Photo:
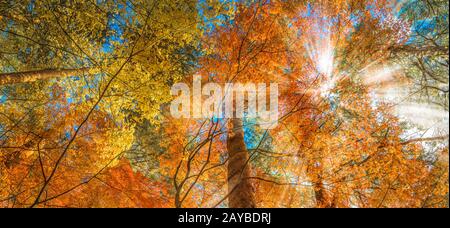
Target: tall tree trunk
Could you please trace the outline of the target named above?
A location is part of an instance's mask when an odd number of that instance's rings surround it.
[[[21,72],[7,73],[0,73],[0,85],[3,85],[19,83],[34,82],[32,81],[42,80],[60,77],[65,77],[77,75],[81,74],[90,68],[77,68],[75,69],[49,69],[30,71]]]
[[[314,183],[313,188],[314,186],[314,191],[316,202],[316,207],[321,208],[333,208],[335,207],[334,202],[330,193],[326,190],[324,185],[321,179],[319,177],[319,181],[318,183]]]
[[[388,49],[394,54],[404,53],[405,54],[411,54],[416,56],[433,55],[439,55],[443,56],[448,55],[449,51],[448,47],[442,46],[429,46],[417,47],[405,45],[403,46],[392,47]]]
[[[308,172],[309,177],[313,182],[313,186],[314,194],[316,202],[316,207],[321,208],[331,208],[335,207],[335,203],[334,202],[332,193],[328,190],[324,184],[323,174],[324,164],[322,158],[320,158],[316,160],[311,164],[311,167]],[[321,157],[323,156],[321,152],[319,152],[318,156]]]
[[[231,120],[232,122],[232,129],[228,132],[227,147],[229,155],[228,168],[228,199],[230,208],[252,208],[256,207],[254,196],[254,190],[251,179],[250,180],[251,170],[249,160],[249,155],[244,142],[244,138],[243,123],[242,119],[235,118]]]

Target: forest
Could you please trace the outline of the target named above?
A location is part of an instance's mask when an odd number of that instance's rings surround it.
[[[116,0],[0,0],[0,208],[449,208],[449,4],[446,0]],[[228,105],[244,106],[235,111],[224,108],[226,85],[243,85],[244,91],[231,93]],[[271,117],[269,122],[252,112],[252,108]]]

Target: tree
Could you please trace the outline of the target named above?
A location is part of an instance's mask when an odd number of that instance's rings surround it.
[[[448,35],[448,2],[444,1],[411,1],[405,4],[402,9],[403,13],[403,18],[411,24],[411,35],[408,43],[403,45],[392,47],[392,54],[396,60],[405,66],[407,75],[413,81],[411,90],[414,99],[422,102],[426,101],[439,106],[448,111],[448,85],[449,81],[448,76],[448,56],[449,50],[448,44],[449,40]]]
[[[246,135],[254,126],[234,120],[217,122],[205,120],[202,124],[191,120],[188,132],[198,132],[176,148],[189,154],[181,157],[174,176],[176,189],[184,195],[176,206],[180,207],[189,194],[198,197],[192,187],[199,185],[204,193],[210,184],[198,177],[207,172],[221,173],[226,163],[228,168],[227,176],[228,190],[216,204],[209,203],[205,205],[221,206],[228,198],[228,207],[252,207],[260,205],[274,205],[273,201],[286,205],[300,205],[292,200],[296,194],[310,195],[313,200],[305,200],[304,204],[319,207],[418,207],[422,198],[417,196],[418,187],[409,187],[423,181],[426,174],[426,161],[421,158],[422,148],[413,141],[404,141],[401,136],[404,130],[396,117],[391,115],[392,106],[381,101],[374,107],[370,92],[381,85],[374,82],[376,75],[366,70],[373,65],[382,66],[389,63],[392,46],[400,45],[407,41],[399,21],[387,24],[386,18],[392,13],[385,2],[379,1],[375,6],[368,2],[338,2],[327,4],[299,4],[287,7],[281,2],[270,2],[259,1],[238,9],[232,21],[213,30],[209,43],[214,51],[202,59],[200,73],[206,81],[224,83],[233,81],[246,82],[262,82],[275,81],[282,85],[280,96],[283,109],[280,126],[270,131],[254,131]],[[226,160],[215,161],[208,156],[211,150],[221,152]],[[278,195],[276,190],[284,192],[281,199],[263,193],[261,189],[269,189]],[[227,133],[226,143],[212,143],[215,136]],[[245,141],[246,136],[258,139],[255,149]],[[233,159],[234,151],[241,151],[242,157]],[[239,178],[234,178],[235,169],[240,174]],[[308,12],[307,15],[294,12]],[[186,151],[190,147],[195,150]]]
[[[63,1],[43,0],[0,3],[0,130],[0,206],[5,207],[238,207],[448,207],[448,135],[419,134],[415,123],[405,121],[395,112],[405,101],[394,102],[381,92],[391,89],[420,89],[407,97],[409,101],[421,96],[418,102],[437,103],[448,113],[448,89],[444,86],[448,79],[448,3],[441,1],[410,1],[400,5],[391,0],[371,1],[354,0],[321,2],[313,1],[246,0],[242,1],[165,1],[129,0],[107,1]],[[278,124],[269,130],[257,124],[259,119],[246,115],[242,118],[176,118],[170,114],[171,86],[180,81],[192,85],[192,75],[200,75],[202,83],[278,83]]]
[[[154,121],[161,103],[168,102],[170,85],[191,69],[189,62],[196,47],[196,15],[193,1],[172,1],[163,3],[158,1],[109,2],[79,1],[30,1],[16,4],[10,1],[1,3],[2,16],[0,21],[2,35],[0,41],[7,51],[1,57],[3,72],[0,77],[3,86],[2,115],[2,156],[6,156],[3,171],[18,168],[25,178],[35,167],[37,160],[42,168],[42,177],[23,179],[29,188],[26,192],[15,191],[5,193],[6,200],[16,199],[18,194],[24,197],[20,206],[38,206],[80,186],[80,181],[85,179],[63,168],[82,155],[79,143],[85,142],[102,143],[85,132],[97,127],[109,146],[120,145],[113,149],[113,158],[127,149],[131,142],[135,123],[147,119]],[[102,159],[91,158],[87,161],[98,160],[99,164],[88,162],[91,166],[86,168],[90,172],[109,165],[112,158],[108,153],[108,147],[96,149]],[[41,149],[30,150],[29,146],[22,147],[23,143],[35,147],[38,143],[43,145],[52,140],[51,149],[42,149],[47,157],[36,156]],[[24,156],[25,151],[30,151],[33,166],[12,166]],[[8,188],[22,188],[23,182],[14,183],[6,181]],[[96,119],[96,115],[104,117],[110,129]],[[2,175],[14,181],[22,174]],[[49,80],[55,77],[63,77],[60,82]],[[18,151],[9,152],[14,148]]]

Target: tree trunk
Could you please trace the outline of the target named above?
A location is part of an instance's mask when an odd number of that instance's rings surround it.
[[[230,208],[256,208],[254,196],[254,191],[251,179],[250,180],[251,170],[249,160],[249,155],[244,142],[244,138],[243,123],[242,119],[236,118],[232,120],[232,129],[228,132],[227,149],[229,154],[228,169],[228,200]]]
[[[333,196],[329,189],[326,189],[326,187],[324,183],[323,174],[324,165],[323,161],[320,157],[319,159],[314,161],[312,165],[308,170],[308,174],[309,178],[313,181],[313,186],[314,194],[316,202],[316,207],[321,208],[334,208],[335,206],[334,199],[333,201]],[[319,152],[318,156],[321,157],[323,156],[321,152]]]
[[[65,77],[77,75],[81,74],[85,71],[89,70],[89,68],[78,68],[76,69],[49,69],[30,71],[23,72],[5,73],[0,73],[0,85],[3,85],[19,83],[34,82],[32,81],[42,80],[60,77]]]
[[[325,187],[322,182],[322,180],[321,179],[318,183],[314,183],[314,191],[316,202],[316,207],[321,208],[333,208],[335,207],[334,202],[331,197],[329,192],[325,189]]]
[[[416,47],[404,45],[404,46],[393,47],[389,49],[395,54],[398,53],[407,53],[412,54],[417,56],[432,55],[448,55],[449,51],[448,47],[442,46],[432,46]]]

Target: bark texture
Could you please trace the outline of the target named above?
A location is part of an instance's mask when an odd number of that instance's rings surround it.
[[[316,202],[316,207],[321,208],[333,208],[335,207],[335,203],[330,193],[326,190],[324,185],[323,184],[321,180],[319,183],[315,183],[313,187],[314,187],[314,191]]]
[[[30,71],[21,72],[7,73],[0,73],[0,85],[5,85],[10,84],[31,82],[39,80],[43,80],[60,77],[65,77],[77,75],[81,74],[90,68],[78,68],[76,69],[49,69]]]
[[[228,199],[230,208],[252,208],[256,207],[254,196],[254,189],[250,177],[251,173],[251,169],[249,161],[249,155],[244,142],[244,138],[243,123],[242,119],[235,118],[231,120],[232,122],[232,129],[228,132],[227,149],[229,154],[228,171],[228,193],[229,191]]]

